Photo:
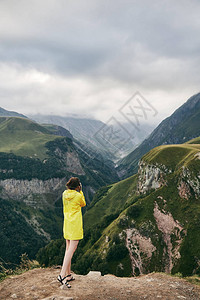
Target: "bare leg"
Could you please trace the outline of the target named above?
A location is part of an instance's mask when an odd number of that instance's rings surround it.
[[[71,261],[70,264],[66,271],[66,274],[63,276],[69,275],[71,272]],[[66,246],[66,251],[68,251],[70,244],[70,240],[66,240],[67,245]]]
[[[65,269],[66,269],[65,264],[66,258],[70,243],[70,242],[71,241],[66,239],[66,247],[65,254],[63,260],[62,268],[60,273],[61,277],[67,276],[66,275],[65,272],[66,274]]]
[[[76,249],[78,244],[79,240],[72,240],[70,241],[66,240],[66,249],[64,259],[63,258],[63,263],[60,275],[62,277],[66,276],[66,273],[70,274],[71,262],[71,260]]]

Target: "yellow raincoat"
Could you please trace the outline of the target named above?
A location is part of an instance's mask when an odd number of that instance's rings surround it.
[[[69,189],[64,191],[62,196],[63,202],[63,207],[64,219],[63,230],[64,238],[70,240],[79,240],[83,238],[83,225],[81,207],[84,207],[86,204],[84,195],[82,191],[78,192],[75,190],[71,190]]]

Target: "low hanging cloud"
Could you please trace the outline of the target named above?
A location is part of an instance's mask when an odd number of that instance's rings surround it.
[[[0,2],[0,106],[26,114],[58,114],[63,115],[70,113],[85,114],[105,121],[120,109],[120,108],[133,93],[139,90],[158,111],[156,118],[148,121],[156,124],[169,115],[195,93],[199,92],[200,74],[199,70],[200,56],[200,23],[199,19],[200,7],[199,1],[192,0],[172,1],[145,0],[139,1],[117,0],[103,1],[29,0],[5,0]]]

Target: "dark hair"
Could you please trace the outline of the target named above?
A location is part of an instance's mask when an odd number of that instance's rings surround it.
[[[80,179],[77,177],[71,177],[67,183],[66,186],[69,188],[67,189],[75,190],[79,185],[80,187]]]

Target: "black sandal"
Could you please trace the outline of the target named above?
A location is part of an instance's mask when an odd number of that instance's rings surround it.
[[[57,279],[62,285],[65,284],[69,289],[70,287],[71,289],[71,285],[68,283],[69,279],[68,281],[67,279],[65,283],[63,283],[63,280],[68,276],[66,276],[62,278],[60,274],[57,278]]]
[[[64,278],[72,276],[71,277],[71,279],[67,279],[68,282],[73,281],[76,279],[71,275],[73,274],[70,274],[68,275]]]

